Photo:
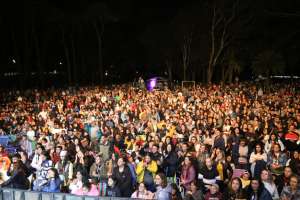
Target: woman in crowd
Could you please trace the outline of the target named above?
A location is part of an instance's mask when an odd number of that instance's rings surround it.
[[[66,192],[69,190],[67,189],[73,177],[73,164],[69,159],[68,152],[64,150],[60,152],[60,160],[56,163],[55,168],[58,172],[59,176],[61,180],[62,181],[61,186],[62,191]]]
[[[266,170],[263,170],[261,173],[261,180],[264,185],[264,187],[268,190],[271,195],[273,199],[279,199],[279,196],[277,188],[273,180],[273,177],[270,171]]]
[[[107,191],[105,196],[110,197],[121,197],[121,193],[120,190],[116,184],[115,180],[113,178],[109,177],[108,180],[108,184]]]
[[[220,177],[215,165],[213,163],[211,159],[212,158],[206,158],[205,165],[203,168],[201,168],[198,175],[198,179],[202,180],[203,183],[208,189],[211,184],[216,184],[219,179],[220,181]]]
[[[195,145],[196,152],[196,156],[198,164],[198,169],[200,169],[204,167],[205,166],[205,162],[206,158],[210,157],[210,155],[206,147],[203,143],[200,143]],[[200,147],[197,147],[198,146]]]
[[[245,199],[246,197],[245,191],[244,191],[242,187],[242,183],[240,179],[236,177],[237,178],[233,178],[229,184],[228,189],[229,190],[225,190],[223,198],[228,200]]]
[[[294,173],[300,175],[300,150],[296,151],[298,150],[295,151],[290,154],[292,154],[291,157],[287,163],[288,167],[289,165],[290,167]]]
[[[241,138],[238,144],[234,145],[232,151],[232,156],[235,163],[236,167],[240,169],[244,169],[248,170],[248,164],[249,148],[247,144],[247,142],[246,138]]]
[[[242,183],[243,189],[244,189],[250,185],[251,179],[250,180],[251,176],[250,173],[248,171],[244,171],[241,176],[240,178]]]
[[[151,159],[150,154],[147,154],[142,161],[138,163],[136,170],[138,184],[143,182],[148,190],[153,191],[155,191],[154,181],[154,177],[156,173],[158,168],[156,163],[155,161]]]
[[[209,187],[209,191],[206,194],[204,198],[206,200],[222,200],[222,195],[219,190],[219,185],[217,184],[213,184]]]
[[[50,159],[48,152],[44,151],[40,153],[41,159],[41,166],[37,169],[36,174],[36,179],[33,183],[33,190],[37,190],[39,191],[41,187],[42,186],[47,182],[47,178],[48,170],[52,168],[53,166],[53,164],[51,160]]]
[[[151,192],[147,190],[144,183],[140,183],[138,186],[138,188],[131,196],[131,198],[140,199],[150,200],[154,199],[154,193]]]
[[[225,159],[225,155],[223,150],[217,148],[217,149],[214,150],[212,154],[212,158],[213,158],[215,162],[214,162],[220,178],[219,180],[219,184],[221,188],[221,190],[222,192],[224,188],[224,184],[225,184],[229,182],[229,177],[231,177],[233,171],[231,167],[228,163],[226,163]]]
[[[265,144],[265,152],[268,153],[273,150],[271,149],[275,147],[274,146],[275,144],[279,144],[280,149],[282,152],[285,148],[283,143],[282,142],[275,133],[272,133],[269,138]]]
[[[47,183],[45,185],[41,186],[40,191],[45,192],[49,192],[53,193],[56,192],[60,192],[61,182],[59,175],[56,169],[54,168],[52,168],[48,170],[47,179]]]
[[[171,200],[182,200],[182,196],[179,188],[176,183],[172,183],[171,185],[170,183],[171,191]]]
[[[250,184],[248,188],[247,189],[248,200],[272,200],[272,196],[271,195],[267,189],[265,189],[264,184],[256,177],[252,179]]]
[[[273,150],[269,152],[267,161],[267,165],[273,174],[277,175],[281,175],[283,173],[283,169],[286,164],[287,160],[286,154],[281,151],[280,149],[280,145],[276,143],[273,146]]]
[[[87,175],[85,171],[77,171],[76,173],[76,177],[72,180],[71,181],[69,187],[70,193],[72,193],[72,194],[76,191],[82,189],[84,183],[88,182],[88,173]]]
[[[281,199],[284,200],[295,200],[300,199],[300,186],[299,177],[293,175],[290,179],[290,186],[285,186],[281,194]]]
[[[204,198],[204,196],[200,188],[200,186],[198,182],[196,181],[198,180],[195,180],[191,182],[191,185],[190,190],[186,191],[186,196],[185,194],[184,200],[203,200]]]
[[[293,175],[292,169],[288,166],[287,165],[284,169],[284,170],[283,174],[276,177],[275,182],[278,192],[278,194],[281,194],[282,191],[285,186],[289,186],[291,176]]]
[[[29,189],[29,184],[30,184],[22,167],[21,162],[22,161],[17,161],[11,165],[12,170],[11,171],[11,175],[9,179],[3,183],[2,182],[1,187],[6,187],[10,188],[21,189],[25,190]]]
[[[174,151],[174,147],[170,144],[169,143],[166,147],[166,150],[163,155],[164,159],[163,160],[162,166],[166,175],[168,179],[172,179],[175,175],[176,171],[178,167],[178,158],[176,152]]]
[[[95,161],[92,165],[90,169],[90,171],[89,176],[94,179],[95,179],[101,183],[107,182],[108,176],[108,167],[106,163],[104,161],[101,153],[100,153],[95,156]]]
[[[155,176],[155,183],[157,187],[156,188],[155,198],[159,200],[170,200],[171,196],[171,189],[168,185],[167,183],[167,179],[165,175],[162,173],[160,173]]]
[[[116,185],[120,190],[121,196],[124,197],[130,197],[132,193],[133,188],[131,174],[130,170],[124,158],[122,157],[120,157],[117,162],[117,167],[115,167],[113,171],[112,178],[116,181]]]
[[[191,157],[187,156],[184,159],[181,173],[180,182],[185,189],[186,190],[190,190],[190,186],[192,182],[196,179],[196,172],[195,168],[192,163]]]
[[[251,172],[253,176],[254,177],[258,177],[261,173],[262,170],[265,169],[267,162],[267,154],[264,152],[261,144],[256,144],[255,149],[251,154],[250,157],[249,162],[251,165]]]
[[[80,196],[99,196],[99,190],[97,188],[96,184],[91,183],[87,181],[83,183],[82,188],[79,188],[74,191],[73,194]]]

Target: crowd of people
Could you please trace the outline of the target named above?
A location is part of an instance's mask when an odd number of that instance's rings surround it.
[[[149,92],[122,85],[111,88],[94,87],[88,88],[76,88],[49,90],[8,91],[0,94],[1,101],[0,114],[0,135],[13,135],[16,139],[17,154],[9,155],[4,146],[0,146],[0,157],[1,187],[47,192],[59,192],[90,196],[127,197],[142,199],[175,200],[236,200],[240,199],[259,200],[300,200],[300,94],[297,90],[300,84],[275,84],[265,90],[252,83],[238,83],[230,85],[201,85],[185,90],[179,89]]]

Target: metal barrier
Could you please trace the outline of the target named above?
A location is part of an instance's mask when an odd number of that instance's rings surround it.
[[[2,188],[0,191],[0,200],[133,200],[132,198],[128,198],[110,197],[102,197],[82,196],[78,196],[69,194],[61,193],[47,193],[30,191]]]

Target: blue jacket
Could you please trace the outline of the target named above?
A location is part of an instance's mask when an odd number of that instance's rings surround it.
[[[41,191],[44,192],[50,192],[54,193],[56,192],[60,192],[60,190],[61,180],[58,178],[54,179],[51,179],[46,185],[42,187]]]

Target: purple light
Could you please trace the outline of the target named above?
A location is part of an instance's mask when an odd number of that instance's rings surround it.
[[[154,88],[156,84],[156,80],[154,79],[150,81],[150,87],[153,88]]]
[[[147,82],[147,87],[148,91],[152,91],[155,87],[157,83],[157,79],[155,78],[151,78],[153,79],[149,79]]]

